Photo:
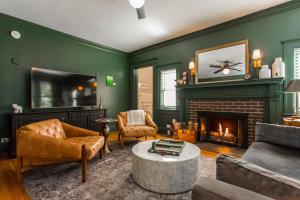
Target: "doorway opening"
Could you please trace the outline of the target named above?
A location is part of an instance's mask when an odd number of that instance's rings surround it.
[[[153,66],[148,66],[146,67],[139,68],[136,70],[137,74],[137,107],[139,110],[143,110],[147,112],[152,116],[153,116]]]

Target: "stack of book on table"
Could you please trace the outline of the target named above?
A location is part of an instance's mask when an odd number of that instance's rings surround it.
[[[168,140],[164,139],[166,140],[161,140],[155,141],[153,142],[151,147],[148,151],[148,152],[153,153],[157,153],[163,155],[168,155],[179,156],[183,148],[185,143],[182,141],[172,140]]]

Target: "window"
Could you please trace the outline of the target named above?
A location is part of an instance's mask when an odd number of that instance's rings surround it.
[[[300,79],[300,48],[295,48],[294,51],[294,79]]]
[[[176,82],[175,83],[176,77],[176,68],[170,68],[172,69],[161,70],[160,77],[160,105],[161,109],[176,109],[176,86],[175,88]]]
[[[300,79],[300,48],[295,48],[294,51],[294,79]],[[300,97],[299,93],[296,93],[297,96],[298,94],[298,102],[297,102],[299,106],[300,104]],[[296,111],[297,113],[297,110]]]

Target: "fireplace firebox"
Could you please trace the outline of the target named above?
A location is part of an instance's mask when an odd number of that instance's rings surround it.
[[[205,141],[215,143],[226,145],[236,146],[242,148],[247,148],[248,144],[248,135],[247,133],[248,129],[247,125],[248,121],[248,113],[228,112],[222,112],[202,111],[198,111],[198,124],[200,125],[199,129],[198,137],[201,141]]]

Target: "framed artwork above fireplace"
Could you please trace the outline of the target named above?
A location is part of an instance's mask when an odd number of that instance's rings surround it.
[[[249,49],[248,40],[239,41],[225,44],[209,48],[197,50],[195,55],[196,59],[196,64],[197,74],[196,72],[198,82],[218,80],[227,79],[233,79],[238,77],[242,77],[246,74],[249,74]]]

